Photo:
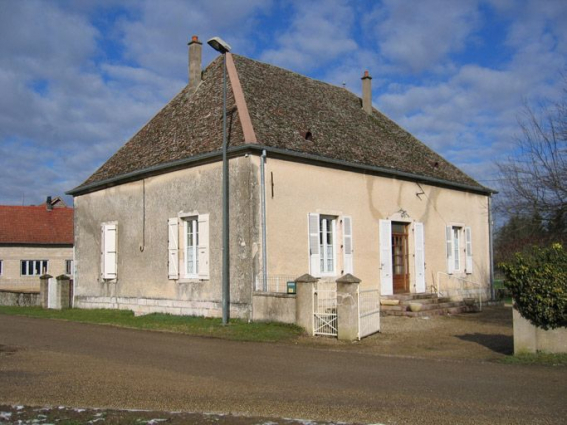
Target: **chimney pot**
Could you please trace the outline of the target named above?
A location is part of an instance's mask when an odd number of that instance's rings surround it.
[[[366,69],[362,78],[362,109],[370,115],[372,115],[372,93],[371,82],[372,78]]]
[[[48,211],[51,211],[53,208],[52,202],[52,198],[51,196],[47,196],[46,201],[46,207]]]
[[[192,94],[197,88],[197,87],[201,81],[202,55],[202,42],[200,42],[197,35],[193,35],[190,42],[188,43],[189,47],[189,53],[188,51],[189,61],[189,88]]]

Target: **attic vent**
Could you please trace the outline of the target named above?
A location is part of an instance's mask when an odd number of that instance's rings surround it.
[[[309,131],[307,131],[304,136],[306,140],[311,141],[313,140],[313,137],[311,132]]]
[[[436,161],[433,163],[433,167],[436,169],[440,168],[439,167],[439,163],[440,162]]]

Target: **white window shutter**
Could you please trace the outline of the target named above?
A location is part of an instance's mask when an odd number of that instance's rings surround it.
[[[393,285],[392,262],[392,247],[391,224],[391,220],[380,220],[379,222],[380,238],[379,236],[380,244],[380,263],[381,261],[380,269],[381,291],[381,295],[393,295]]]
[[[452,227],[450,226],[446,226],[446,239],[447,261],[447,273],[452,274],[454,270],[453,243],[453,234]]]
[[[320,277],[321,275],[320,253],[319,238],[320,238],[319,231],[320,222],[319,219],[319,214],[315,213],[310,213],[308,216],[308,228],[309,246],[310,274],[314,277]]]
[[[473,262],[472,239],[472,231],[470,227],[465,227],[466,257],[466,273],[468,274],[472,274],[473,272]]]
[[[168,278],[174,280],[179,278],[179,240],[178,217],[168,219]]]
[[[416,293],[423,293],[426,291],[425,280],[425,266],[424,243],[424,227],[423,223],[419,222],[415,222],[414,225],[415,249],[415,277]]]
[[[117,224],[103,224],[102,237],[102,243],[103,247],[102,252],[102,277],[105,279],[115,279],[117,276]]]
[[[344,262],[343,266],[345,275],[346,273],[354,274],[353,267],[353,253],[352,218],[349,216],[343,216],[343,246]]]
[[[209,251],[210,253],[209,244],[209,214],[200,214],[198,217],[198,277],[201,279],[209,279]]]

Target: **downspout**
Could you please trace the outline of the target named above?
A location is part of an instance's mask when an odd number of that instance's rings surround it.
[[[262,226],[262,287],[264,292],[268,292],[267,275],[267,245],[266,229],[267,225],[266,220],[266,209],[265,186],[265,165],[267,153],[264,149],[261,156],[261,204]]]
[[[489,236],[489,257],[490,283],[491,299],[493,300],[495,299],[494,282],[494,273],[493,240],[493,226],[491,194],[488,198],[488,214]]]

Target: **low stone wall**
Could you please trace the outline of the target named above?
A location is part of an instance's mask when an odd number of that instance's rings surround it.
[[[567,328],[559,328],[552,330],[544,330],[536,327],[520,315],[521,314],[514,308],[513,313],[514,354],[529,353],[535,353],[539,351],[550,353],[567,353]]]
[[[273,293],[255,292],[253,295],[253,321],[272,321],[292,324],[296,323],[296,296],[294,295],[282,293]]]
[[[128,297],[113,297],[75,296],[75,308],[94,309],[110,309],[131,310],[137,315],[141,315],[155,313],[162,313],[176,315],[180,315],[210,317],[222,317],[222,306],[220,302],[204,301],[186,301],[166,299],[159,299]],[[249,305],[231,303],[230,310],[230,314],[232,318],[248,319],[249,315]]]
[[[26,291],[14,289],[0,289],[0,305],[5,306],[41,306],[41,300],[39,291]]]

